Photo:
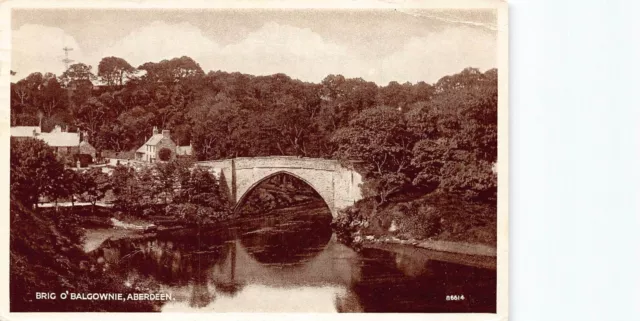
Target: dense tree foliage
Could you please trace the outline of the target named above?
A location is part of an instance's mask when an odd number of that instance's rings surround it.
[[[115,86],[117,85],[122,86],[127,78],[131,76],[135,69],[127,62],[122,58],[110,56],[102,59],[98,66],[98,75],[105,84],[109,86]]]
[[[166,148],[163,148],[159,150],[158,154],[158,158],[162,161],[169,161],[171,158],[172,152],[170,149]]]
[[[148,138],[154,126],[171,130],[174,141],[179,145],[192,144],[198,160],[271,155],[284,155],[343,159],[360,165],[365,176],[365,190],[368,196],[376,197],[381,205],[392,194],[407,187],[431,191],[439,188],[454,193],[459,193],[470,199],[491,200],[495,198],[496,180],[493,168],[497,160],[497,71],[493,69],[483,73],[476,69],[468,68],[456,74],[443,77],[436,84],[391,82],[383,87],[359,78],[350,79],[340,75],[329,75],[318,84],[299,81],[282,74],[256,76],[218,71],[205,72],[193,59],[185,56],[156,62],[147,62],[135,69],[120,57],[105,57],[98,66],[99,82],[92,83],[97,77],[91,73],[91,67],[80,63],[73,65],[58,78],[50,74],[34,73],[12,85],[12,125],[32,125],[42,123],[45,130],[56,123],[87,132],[92,143],[98,150],[129,151],[136,149]]]
[[[10,211],[11,222],[10,235],[10,308],[12,312],[79,311],[155,311],[159,309],[159,304],[154,302],[136,302],[85,300],[60,300],[60,294],[66,291],[73,293],[131,293],[135,290],[127,287],[117,278],[105,271],[104,265],[94,260],[82,250],[83,233],[72,212],[65,209],[53,214],[47,213],[47,209],[34,209],[33,206],[40,196],[61,197],[80,194],[84,192],[94,199],[98,197],[102,186],[99,179],[90,179],[101,175],[93,172],[88,172],[86,176],[80,176],[72,170],[63,170],[63,164],[56,159],[51,148],[39,140],[29,138],[21,140],[12,139],[10,153],[11,164]],[[36,300],[36,292],[56,293],[58,298],[47,300]],[[89,185],[81,186],[85,180]]]
[[[228,197],[221,188],[218,180],[212,173],[205,169],[198,167],[194,167],[190,172],[181,172],[179,176],[180,181],[179,183],[180,187],[178,193],[171,204],[166,207],[166,213],[188,223],[203,224],[216,222],[218,220],[229,217],[229,212],[230,206]]]
[[[64,185],[63,181],[64,165],[58,161],[51,148],[42,141],[34,138],[18,139],[12,138],[10,150],[10,177],[11,183],[10,187],[12,195],[21,200],[24,205],[30,208],[37,205],[39,198],[45,196],[56,198],[66,190],[58,187]]]
[[[80,184],[79,189],[82,193],[80,199],[88,201],[92,204],[92,213],[95,209],[96,203],[104,198],[107,192],[112,188],[110,179],[107,174],[103,172],[100,168],[93,168],[78,175],[79,177],[75,180]]]

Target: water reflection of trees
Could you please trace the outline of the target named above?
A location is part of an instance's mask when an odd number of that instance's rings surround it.
[[[236,257],[237,247],[241,243],[251,249],[246,251],[260,264],[283,264],[288,265],[304,262],[322,251],[331,237],[331,230],[326,217],[319,219],[304,217],[292,222],[289,218],[273,218],[246,221],[241,225],[233,228],[202,230],[192,229],[179,230],[165,235],[161,234],[155,237],[140,237],[106,242],[95,252],[96,256],[104,258],[112,269],[120,272],[131,285],[146,279],[170,287],[189,288],[189,294],[184,293],[190,306],[195,308],[207,306],[215,300],[217,295],[235,296],[245,285],[236,278],[237,262]]]
[[[367,249],[361,254],[368,259],[361,267],[362,278],[352,289],[359,299],[366,312],[495,312],[496,279],[494,270],[484,269],[441,261],[431,260],[427,256],[416,254],[396,253],[379,250]],[[446,295],[457,295],[464,294],[467,299],[458,301],[446,301]],[[370,265],[366,262],[375,262]]]
[[[267,286],[286,287],[312,286],[317,284],[330,285],[338,288],[343,287],[346,291],[335,298],[335,308],[341,312],[490,312],[495,311],[495,271],[433,260],[425,256],[369,249],[365,249],[358,255],[343,245],[329,241],[328,246],[319,235],[310,235],[313,223],[308,223],[306,228],[296,228],[300,235],[293,236],[264,233],[244,233],[245,229],[195,232],[183,231],[170,236],[132,240],[118,242],[108,241],[96,254],[104,257],[113,269],[118,269],[134,284],[146,279],[173,289],[176,299],[194,308],[209,306],[220,296],[234,296],[242,290],[245,284],[263,284]],[[318,255],[307,259],[303,265],[285,264],[284,270],[282,263],[292,258],[301,258],[305,246],[313,247],[318,244],[324,250]],[[298,253],[293,255],[272,250],[279,243],[298,242],[303,245]],[[248,247],[253,247],[273,252],[260,262],[256,253],[250,253]],[[463,294],[468,298],[457,302],[444,300],[450,294]],[[280,263],[275,265],[263,262]]]
[[[293,219],[285,214],[281,215],[273,215],[259,221],[247,221],[239,238],[241,243],[258,262],[266,264],[285,264],[294,265],[304,263],[322,251],[331,238],[332,232],[330,225],[331,217],[320,215],[307,214],[297,215]]]

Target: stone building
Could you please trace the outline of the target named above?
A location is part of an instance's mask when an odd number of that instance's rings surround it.
[[[154,127],[152,136],[136,151],[135,160],[153,163],[160,160],[161,150],[166,149],[170,152],[167,161],[175,159],[177,154],[176,152],[177,146],[170,136],[170,131],[165,129],[160,134],[156,126]]]
[[[41,134],[41,128],[38,126],[12,126],[14,127],[10,127],[10,136],[19,139],[23,139],[29,137],[35,137],[40,134]]]
[[[191,144],[187,146],[177,146],[177,156],[180,157],[186,158],[187,157],[192,157],[193,155],[193,149]]]
[[[10,132],[12,137],[23,139],[30,137],[42,140],[53,149],[55,154],[60,157],[64,157],[69,156],[77,159],[82,156],[84,163],[90,163],[96,158],[96,149],[91,145],[87,139],[88,135],[85,133],[75,132],[69,132],[57,124],[52,131],[48,133],[41,131],[40,127],[36,126],[21,126],[11,127]]]

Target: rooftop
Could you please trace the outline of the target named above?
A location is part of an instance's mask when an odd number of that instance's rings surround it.
[[[182,156],[188,156],[192,155],[192,146],[190,145],[186,146],[177,146],[176,151],[177,155]]]
[[[10,128],[10,136],[15,137],[33,137],[34,135],[34,131],[39,134],[41,130],[39,126],[16,126]]]
[[[59,132],[53,133],[40,133],[36,138],[40,139],[50,146],[55,147],[62,147],[79,146],[80,142],[80,137],[79,133]]]

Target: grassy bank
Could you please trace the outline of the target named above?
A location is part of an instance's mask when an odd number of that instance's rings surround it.
[[[78,223],[76,215],[72,213],[45,211],[35,211],[24,206],[17,200],[12,197],[11,201],[10,262],[10,310],[14,312],[114,311],[122,311],[133,312],[156,311],[159,307],[155,302],[143,301],[122,302],[118,301],[80,300],[69,301],[60,299],[60,293],[67,291],[73,293],[134,293],[132,289],[125,286],[122,280],[105,270],[102,265],[94,260],[83,251],[83,232]],[[36,292],[57,293],[57,299],[49,300],[36,300]]]
[[[379,205],[372,199],[364,199],[342,212],[334,221],[334,225],[337,231],[339,240],[348,244],[357,245],[368,243],[382,242],[408,244],[433,250],[475,255],[495,256],[497,211],[496,204],[491,204],[469,201],[457,195],[437,191],[426,195],[405,194],[394,196],[390,201],[383,205]]]

